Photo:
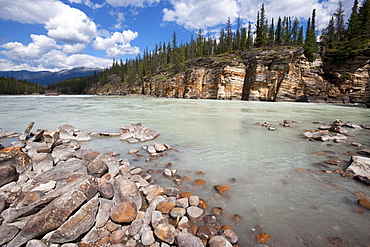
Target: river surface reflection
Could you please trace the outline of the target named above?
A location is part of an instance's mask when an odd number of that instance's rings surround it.
[[[168,144],[174,148],[165,156],[147,163],[148,155],[139,147],[153,143],[129,144],[116,138],[99,138],[81,145],[103,153],[116,151],[120,154],[119,158],[128,158],[133,165],[156,171],[164,169],[168,161],[172,163],[171,169],[178,169],[180,176],[189,176],[192,180],[201,179],[207,181],[203,187],[196,187],[190,181],[178,186],[184,191],[191,191],[208,201],[210,207],[222,207],[225,213],[220,218],[221,224],[230,224],[238,234],[240,246],[256,246],[255,234],[265,232],[272,236],[268,246],[334,246],[328,239],[337,237],[341,238],[347,246],[370,246],[369,222],[370,212],[358,213],[357,199],[353,193],[363,192],[370,194],[370,188],[355,180],[341,177],[338,173],[327,174],[320,171],[322,168],[312,165],[330,158],[343,159],[338,167],[329,166],[326,170],[345,169],[350,158],[349,152],[357,152],[356,147],[350,145],[351,142],[359,142],[366,145],[370,144],[369,132],[362,130],[349,130],[351,135],[357,136],[342,144],[335,143],[312,142],[300,137],[301,133],[308,129],[313,129],[319,126],[312,122],[331,123],[336,119],[370,124],[370,110],[362,107],[317,104],[198,100],[170,99],[162,98],[98,96],[0,96],[0,129],[19,132],[23,131],[29,122],[35,122],[34,130],[38,128],[56,129],[60,125],[68,123],[82,130],[89,130],[97,132],[119,132],[121,126],[139,122],[156,130],[161,135],[154,141]],[[213,186],[219,184],[228,184],[232,189],[219,199]],[[164,186],[175,186],[171,179],[164,178],[161,174],[153,173],[159,183]],[[253,124],[257,122],[262,123],[267,122],[276,127],[276,131],[269,131],[264,127]],[[279,125],[285,119],[297,121],[290,128],[285,128]],[[127,154],[131,148],[140,149],[141,157]],[[241,215],[241,221],[233,221],[234,214]]]

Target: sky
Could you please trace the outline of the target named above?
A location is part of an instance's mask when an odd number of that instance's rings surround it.
[[[134,58],[146,49],[153,50],[156,44],[163,42],[172,42],[172,34],[176,31],[177,43],[188,42],[192,34],[196,37],[199,29],[206,35],[217,37],[221,28],[224,27],[229,17],[235,29],[237,17],[240,17],[241,25],[247,27],[249,21],[254,24],[258,12],[265,3],[266,17],[270,20],[285,16],[298,17],[302,25],[311,16],[312,10],[316,9],[316,21],[317,30],[321,30],[326,27],[332,15],[338,7],[338,0],[268,0],[264,1],[250,0],[102,0],[0,0],[0,71],[20,70],[41,71],[55,71],[77,67],[104,68],[112,66],[112,60],[124,60]],[[342,0],[346,18],[350,14],[354,1]]]

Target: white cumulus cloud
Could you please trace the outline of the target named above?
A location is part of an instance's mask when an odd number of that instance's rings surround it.
[[[99,50],[105,50],[107,54],[108,57],[112,57],[113,58],[122,56],[126,54],[136,54],[140,53],[139,48],[137,47],[131,47],[130,42],[135,39],[138,35],[138,33],[130,30],[126,30],[121,33],[119,32],[114,32],[110,37],[106,38],[98,37],[94,40],[93,45],[94,49]]]
[[[219,24],[224,24],[229,17],[234,20],[238,16],[239,10],[239,6],[236,0],[220,0],[216,2],[213,0],[206,0],[202,1],[196,0],[170,0],[171,4],[173,5],[173,9],[167,8],[163,9],[163,20],[167,22],[174,21],[179,25],[191,30],[202,29],[213,27]]]
[[[44,54],[49,52],[60,47],[55,41],[55,40],[48,37],[44,35],[37,35],[31,34],[32,43],[28,45],[24,45],[18,42],[11,42],[0,45],[0,47],[6,49],[3,51],[1,51],[1,54],[6,55],[10,59],[14,61],[18,61],[18,62],[36,59],[40,57]]]
[[[68,44],[64,44],[63,47],[62,51],[69,54],[77,54],[81,53],[86,49],[86,45],[84,44],[76,44],[72,45]]]

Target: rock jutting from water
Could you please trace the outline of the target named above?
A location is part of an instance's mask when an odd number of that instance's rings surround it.
[[[338,119],[331,124],[318,126],[316,130],[309,130],[303,133],[302,136],[312,141],[332,142],[341,143],[345,143],[351,138],[355,138],[355,135],[351,135],[349,129],[354,129],[358,131],[362,131],[363,130],[367,132],[369,128],[368,124],[363,124],[359,125],[352,122],[343,122]],[[352,142],[349,144],[353,147],[357,147],[357,151],[358,155],[353,152],[348,163],[350,163],[346,170],[341,172],[337,168],[335,171],[341,173],[343,177],[355,178],[365,183],[366,184],[370,185],[370,149],[365,145],[360,143]],[[341,162],[341,159],[336,159],[331,158],[322,162],[328,165],[338,166]],[[331,173],[331,171],[325,170],[321,170],[326,173]],[[323,164],[320,166],[325,167]]]
[[[35,134],[31,133],[32,122],[15,143],[10,147],[0,149],[0,245],[9,247],[22,246],[147,246],[155,247],[178,246],[237,246],[238,238],[231,229],[224,230],[218,225],[209,225],[206,219],[217,216],[207,212],[204,200],[192,194],[182,193],[175,187],[163,188],[153,182],[149,174],[143,174],[141,167],[134,167],[127,159],[120,160],[109,155],[81,148],[77,141],[89,141],[95,133],[79,130],[70,125],[64,125],[55,130],[40,130]],[[148,141],[158,136],[158,132],[136,124],[124,129],[125,133],[121,135],[126,137],[129,132],[136,141]],[[154,143],[151,149],[155,150],[148,155],[155,155],[169,149],[168,145]],[[114,133],[104,133],[100,136],[119,136]],[[2,132],[4,136],[14,136],[15,133]],[[174,168],[170,173],[174,178],[178,173]],[[222,239],[222,245],[216,245],[216,239]]]

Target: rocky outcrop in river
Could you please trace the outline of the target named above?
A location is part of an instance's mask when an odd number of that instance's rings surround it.
[[[32,122],[13,144],[13,147],[0,148],[0,245],[10,247],[25,246],[145,246],[158,247],[178,246],[182,247],[225,246],[232,246],[238,242],[238,236],[229,228],[221,228],[215,214],[207,213],[207,202],[189,192],[182,193],[175,187],[162,188],[154,182],[150,174],[144,173],[142,168],[132,166],[127,159],[119,160],[110,155],[81,148],[78,141],[90,141],[92,136],[121,136],[121,140],[135,142],[153,140],[159,134],[148,127],[138,124],[123,127],[124,133],[95,133],[79,130],[70,125],[64,125],[55,130],[40,130],[31,134]],[[154,145],[144,146],[149,156],[154,157],[171,149],[169,145],[154,143]],[[166,169],[164,173],[168,177],[180,180],[175,170]],[[13,136],[17,133],[4,131],[0,133],[5,137]]]

